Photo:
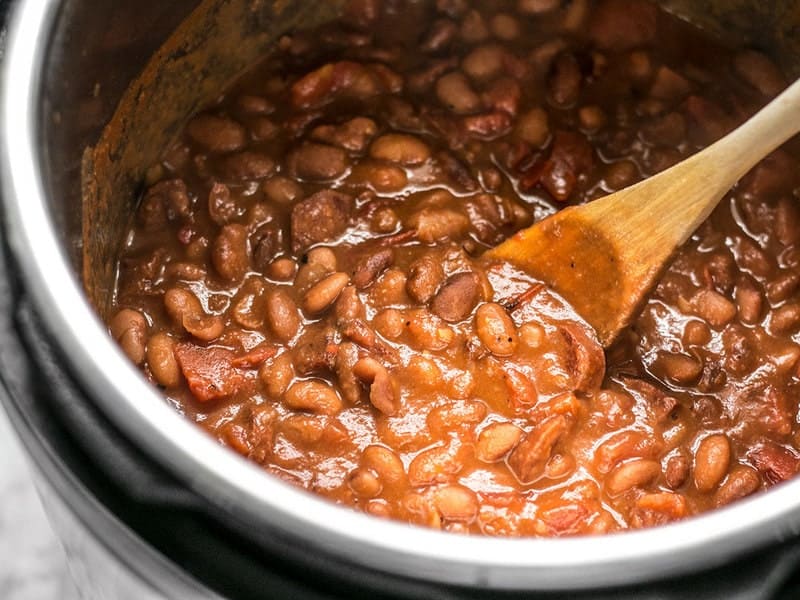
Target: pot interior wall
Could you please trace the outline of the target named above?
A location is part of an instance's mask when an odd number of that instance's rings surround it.
[[[280,36],[295,29],[312,27],[334,16],[343,0],[324,0],[256,2],[249,0],[174,0],[168,3],[146,0],[133,5],[68,1],[59,13],[49,51],[42,104],[42,147],[47,149],[43,165],[53,217],[77,275],[82,278],[91,303],[103,314],[114,286],[114,260],[150,165],[181,129],[188,116],[216,97],[218,90],[269,51]],[[797,75],[800,64],[800,0],[774,0],[768,3],[744,0],[663,0],[662,4],[672,12],[731,42],[747,44],[770,53],[791,75]]]

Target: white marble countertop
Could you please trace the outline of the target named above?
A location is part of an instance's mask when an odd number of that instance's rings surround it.
[[[35,490],[27,463],[18,439],[10,424],[2,406],[0,406],[0,600],[72,600],[80,597],[73,586],[67,568],[63,549],[50,527]]]

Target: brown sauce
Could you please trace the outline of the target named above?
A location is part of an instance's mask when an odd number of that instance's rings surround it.
[[[282,40],[279,50],[190,123],[153,172],[121,256],[111,333],[173,406],[223,443],[285,480],[357,510],[450,531],[515,536],[595,534],[664,524],[724,505],[792,477],[800,468],[797,410],[800,352],[800,210],[796,196],[798,155],[794,147],[778,151],[745,177],[679,254],[633,325],[606,354],[582,320],[545,287],[506,264],[483,261],[483,251],[564,205],[587,202],[661,171],[726,133],[780,91],[786,81],[767,58],[751,50],[724,48],[642,0],[492,2],[353,0],[339,23]]]

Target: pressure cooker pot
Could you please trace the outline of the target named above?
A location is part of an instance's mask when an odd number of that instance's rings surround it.
[[[591,597],[624,593],[639,597],[705,589],[709,596],[771,594],[790,577],[800,546],[795,539],[800,521],[799,481],[789,481],[720,509],[662,527],[602,536],[555,539],[499,538],[447,534],[356,513],[290,486],[225,448],[174,410],[128,361],[101,323],[113,301],[118,252],[149,170],[191,116],[211,102],[222,87],[275,48],[285,34],[309,30],[334,18],[343,7],[337,2],[182,1],[118,6],[48,0],[17,3],[12,14],[5,60],[2,114],[4,263],[2,375],[8,408],[40,474],[40,488],[68,547],[87,550],[75,560],[75,572],[94,586],[99,597],[120,597],[122,588],[99,583],[105,573],[145,583],[152,593],[170,597],[292,595],[347,597],[358,594],[411,597],[481,597],[489,590],[502,595],[581,593]],[[796,3],[667,2],[665,8],[723,39],[760,48],[794,76],[800,56],[800,42],[791,35],[800,14]],[[70,544],[78,530],[87,531],[94,544]],[[92,566],[100,553],[108,567]]]

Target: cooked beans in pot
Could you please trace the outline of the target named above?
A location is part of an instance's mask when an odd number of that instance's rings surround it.
[[[333,501],[368,513],[456,532],[519,536],[594,534],[666,524],[732,502],[793,477],[800,468],[800,429],[797,418],[800,377],[800,207],[797,196],[798,148],[792,143],[768,157],[741,181],[679,253],[631,328],[605,353],[586,324],[552,292],[511,266],[483,260],[483,251],[561,207],[587,202],[665,169],[726,133],[785,87],[785,78],[767,57],[751,49],[726,48],[661,12],[647,0],[451,2],[374,0],[352,2],[339,22],[283,39],[274,53],[193,120],[165,156],[185,153],[191,160],[162,164],[163,178],[145,191],[120,261],[115,312],[108,327],[125,352],[178,409],[226,446],[256,462],[270,473]]]

